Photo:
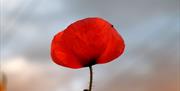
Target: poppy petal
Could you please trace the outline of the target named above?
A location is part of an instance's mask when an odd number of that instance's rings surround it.
[[[109,62],[113,60],[122,54],[124,50],[125,46],[124,41],[120,35],[113,29],[110,31],[112,31],[110,36],[109,37],[109,41],[107,41],[107,45],[106,49],[102,54],[97,60],[97,63],[100,64]]]
[[[67,53],[67,51],[62,48],[61,48],[60,44],[61,42],[61,38],[63,34],[63,32],[61,32],[56,35],[55,36],[53,40],[52,39],[51,52],[51,56],[54,62],[60,65],[67,67],[74,68],[79,68],[83,66],[79,63],[78,59],[75,58],[77,57],[75,57],[69,53]]]
[[[80,68],[90,66],[92,65],[106,63],[111,61],[121,55],[124,50],[125,44],[124,46],[124,42],[122,38],[110,23],[103,19],[95,17],[91,18],[88,18],[77,21],[68,26],[65,30],[61,32],[56,35],[55,36],[52,42],[51,49],[51,55],[54,62],[58,64],[66,67],[75,68]]]

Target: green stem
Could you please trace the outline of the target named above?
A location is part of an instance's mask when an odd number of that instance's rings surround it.
[[[92,66],[89,66],[90,74],[90,80],[89,87],[89,91],[92,91],[92,87],[93,79],[93,71]]]
[[[89,66],[90,76],[89,89],[85,89],[82,91],[92,91],[92,87],[93,79],[93,71],[92,66]]]

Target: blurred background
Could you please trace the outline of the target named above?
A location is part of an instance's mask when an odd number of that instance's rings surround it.
[[[0,70],[6,74],[7,82],[7,91],[81,91],[86,88],[88,88],[89,78],[89,72],[88,68],[84,68],[75,70],[56,65],[51,61],[50,52],[50,46],[52,38],[57,32],[61,31],[74,21],[88,17],[98,16],[103,18],[112,23],[125,40],[126,46],[125,53],[114,61],[107,64],[99,65],[94,66],[94,76],[93,91],[180,91],[180,25],[180,0],[0,0],[0,20],[1,18],[0,27],[1,27],[0,34],[0,51],[1,59]]]

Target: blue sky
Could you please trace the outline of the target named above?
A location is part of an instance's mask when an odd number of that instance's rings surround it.
[[[65,68],[52,63],[49,53],[50,53],[50,44],[53,37],[56,33],[65,29],[68,25],[77,20],[88,17],[97,16],[105,19],[112,23],[125,40],[126,46],[125,53],[115,61],[102,65],[98,65],[94,66],[95,79],[93,89],[96,91],[117,91],[121,90],[126,91],[175,91],[178,87],[178,73],[180,49],[179,46],[180,37],[179,24],[180,24],[179,17],[180,14],[178,0],[72,0],[7,0],[1,0],[1,44],[1,70],[5,71],[8,78],[8,91],[78,91],[87,87],[89,81],[87,68],[76,70]]]

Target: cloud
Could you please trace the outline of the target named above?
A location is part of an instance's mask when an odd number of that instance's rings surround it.
[[[127,91],[174,91],[177,87],[176,80],[177,69],[176,69],[179,58],[179,52],[177,52],[179,44],[179,34],[177,22],[177,0],[138,0],[134,1],[130,0],[73,0],[74,1],[66,0],[57,0],[53,1],[47,0],[30,0],[26,1],[18,0],[6,0],[6,4],[4,4],[4,11],[1,11],[3,22],[0,26],[4,27],[1,30],[1,53],[2,59],[1,65],[8,78],[8,91],[78,91],[87,88],[89,78],[88,69],[71,70],[52,63],[49,53],[50,53],[50,44],[54,34],[62,30],[71,23],[77,20],[85,17],[94,16],[102,17],[113,23],[125,40],[126,46],[125,53],[121,57],[110,63],[103,65],[94,66],[94,82],[93,89],[99,91],[116,91],[120,90]]]

